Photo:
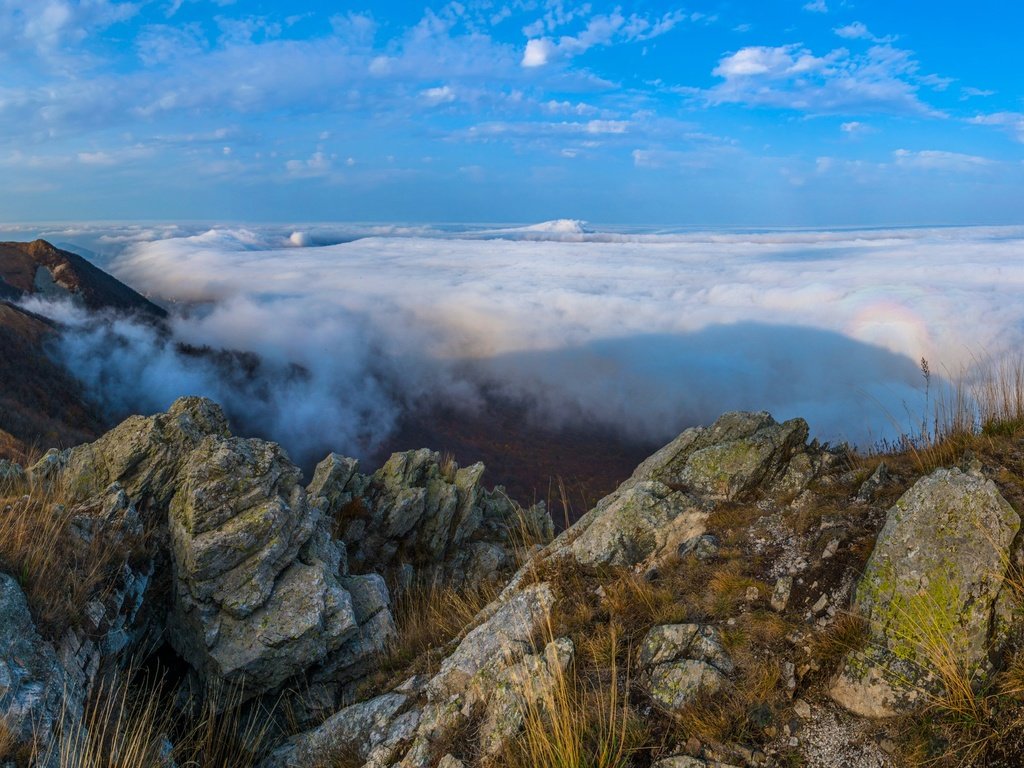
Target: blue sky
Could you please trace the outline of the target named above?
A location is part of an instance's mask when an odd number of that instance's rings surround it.
[[[0,0],[0,220],[175,219],[523,222],[566,217],[611,224],[771,226],[991,223],[1024,222],[1024,105],[1019,50],[1024,5],[989,0],[970,3],[809,0],[582,3],[542,0],[351,4],[310,0]]]

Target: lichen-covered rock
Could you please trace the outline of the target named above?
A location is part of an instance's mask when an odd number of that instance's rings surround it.
[[[413,735],[420,715],[414,708],[404,717],[400,714],[409,701],[407,696],[397,693],[388,693],[339,710],[316,728],[291,739],[260,764],[260,768],[302,768],[315,765],[329,765],[342,760],[358,759],[362,761],[374,760],[380,762],[390,759],[396,745]]]
[[[574,646],[569,638],[559,638],[547,644],[541,653],[526,655],[517,663],[502,670],[488,687],[486,712],[479,729],[480,752],[485,756],[499,757],[522,729],[528,706],[543,710],[549,705],[557,702],[557,691],[574,656]]]
[[[455,649],[442,663],[440,670],[428,684],[428,695],[432,700],[439,701],[466,690],[477,676],[502,669],[514,663],[529,651],[535,634],[548,623],[554,600],[553,591],[547,583],[540,583],[524,588],[496,607],[488,619],[469,632]]]
[[[1003,586],[1010,557],[1009,548],[1020,526],[1020,518],[994,486],[979,473],[940,469],[920,480],[891,508],[856,592],[855,606],[868,620],[871,638],[865,652],[848,657],[831,690],[832,698],[854,713],[881,718],[914,708],[923,702],[922,692],[941,685],[934,666],[937,653],[958,661],[968,676],[982,675],[993,643],[994,612]]]
[[[169,528],[175,576],[175,601],[169,636],[177,651],[204,675],[230,681],[243,681],[248,692],[263,692],[324,659],[357,633],[358,626],[350,594],[341,586],[335,563],[316,560],[304,564],[298,556],[315,532],[319,516],[306,502],[304,489],[299,485],[300,473],[275,444],[258,440],[206,437],[184,460],[169,507]]]
[[[81,561],[86,562],[110,551],[122,553],[123,561],[112,563],[101,591],[90,599],[85,607],[81,624],[67,628],[57,644],[58,657],[73,685],[69,685],[67,697],[73,711],[81,710],[104,662],[111,662],[119,656],[127,656],[155,641],[163,630],[163,606],[150,605],[147,598],[155,570],[154,558],[144,548],[145,531],[138,512],[119,484],[115,482],[104,494],[72,507],[68,533]]]
[[[763,489],[786,476],[791,460],[806,450],[808,427],[802,419],[794,419],[779,425],[768,413],[733,412],[724,414],[710,427],[688,429],[672,442],[644,461],[633,474],[633,480],[657,480],[673,487],[684,487],[706,498],[728,500],[740,498],[759,488]],[[813,467],[807,466],[807,471],[813,475]]]
[[[346,545],[350,567],[357,572],[393,573],[402,566],[409,571],[408,578],[437,579],[456,585],[493,577],[513,567],[513,547],[523,525],[542,538],[553,536],[553,525],[542,504],[522,511],[498,488],[490,492],[482,486],[484,466],[479,463],[463,468],[433,452],[425,449],[395,454],[372,476],[358,474],[358,462],[331,453],[316,469],[308,490],[312,504],[320,506],[334,523]]]
[[[358,629],[339,647],[328,655],[321,664],[311,666],[305,675],[305,682],[293,705],[294,714],[301,723],[309,722],[334,711],[334,703],[341,698],[347,686],[372,670],[374,662],[384,654],[396,635],[397,630],[391,611],[390,595],[383,578],[376,574],[339,578],[342,587],[351,595],[354,614]]]
[[[639,664],[645,671],[644,681],[648,692],[654,701],[669,711],[679,711],[702,693],[712,693],[723,686],[735,666],[722,646],[719,633],[711,626],[691,624],[657,626],[650,630],[643,640],[638,657]]]
[[[705,531],[708,510],[695,504],[691,498],[658,481],[640,481],[617,493],[571,545],[571,552],[579,562],[588,564],[635,565],[652,555],[677,551],[682,544],[699,538]]]
[[[164,510],[175,490],[175,478],[182,462],[203,439],[209,436],[227,437],[227,422],[219,406],[206,398],[186,397],[176,401],[166,413],[148,417],[132,416],[94,442],[63,451],[50,451],[29,471],[32,481],[46,486],[57,481],[69,503],[81,502],[102,493],[113,483],[118,482],[145,517],[151,508],[158,514]]]
[[[25,481],[26,475],[22,467],[18,464],[5,459],[0,459],[0,492],[4,492],[8,489],[14,486],[19,485]]]
[[[0,724],[17,743],[30,743],[34,737],[45,743],[49,740],[55,726],[65,714],[70,719],[81,716],[81,711],[74,711],[72,702],[80,698],[77,694],[65,700],[65,692],[78,693],[72,690],[74,683],[68,679],[52,646],[41,638],[33,622],[24,594],[15,580],[7,574],[0,573]]]

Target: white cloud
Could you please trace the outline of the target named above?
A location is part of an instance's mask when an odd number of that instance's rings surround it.
[[[851,135],[856,135],[873,132],[874,130],[871,126],[859,121],[851,121],[847,122],[843,122],[840,126],[841,132]]]
[[[712,72],[724,82],[707,90],[690,89],[690,93],[701,96],[711,103],[743,103],[751,105],[784,108],[812,113],[831,114],[872,111],[940,115],[918,99],[917,90],[927,78],[919,74],[919,66],[910,52],[882,45],[874,46],[864,53],[855,55],[845,48],[835,49],[819,56],[800,43],[781,46],[750,46],[722,57]]]
[[[913,151],[905,149],[898,149],[893,154],[897,166],[932,171],[974,172],[983,170],[993,165],[993,161],[984,157],[954,152],[933,150]]]
[[[980,97],[988,97],[997,94],[994,90],[983,89],[966,86],[961,88],[961,99],[965,100],[969,98]]]
[[[1018,141],[1024,143],[1024,113],[1014,112],[1000,112],[984,115],[978,115],[968,120],[970,124],[1000,127],[1009,132]]]
[[[556,51],[556,46],[551,40],[544,38],[532,39],[527,42],[521,64],[528,68],[544,66],[550,61]]]
[[[861,22],[857,21],[850,24],[833,29],[836,35],[845,39],[866,40],[881,44],[885,44],[893,42],[898,38],[894,36],[879,37],[872,34],[866,25]]]
[[[803,5],[803,9],[806,11],[820,13],[826,13],[829,11],[826,0],[812,0]]]
[[[681,11],[672,11],[653,18],[636,14],[626,17],[618,9],[607,15],[595,15],[590,17],[585,28],[576,35],[563,35],[556,40],[550,37],[535,37],[544,27],[533,25],[523,30],[529,36],[520,65],[527,68],[540,67],[559,59],[568,59],[584,53],[592,48],[622,43],[647,41],[668,33],[681,23],[691,17]]]
[[[285,168],[289,175],[296,177],[320,177],[329,175],[333,170],[335,155],[329,155],[321,151],[316,151],[309,157],[305,159],[296,159],[288,160],[285,164]]]
[[[426,398],[463,405],[478,403],[484,389],[525,400],[533,417],[551,425],[572,421],[605,424],[647,439],[666,439],[693,422],[709,422],[724,410],[766,408],[779,417],[806,416],[819,437],[867,442],[892,434],[892,419],[925,406],[916,361],[926,356],[935,370],[956,369],[980,349],[995,356],[1024,346],[1024,271],[1006,269],[1024,245],[1024,229],[957,229],[732,234],[724,232],[642,235],[590,230],[576,222],[554,222],[524,229],[404,238],[368,230],[374,237],[326,247],[295,247],[323,241],[324,229],[220,230],[135,245],[114,265],[119,278],[158,297],[212,301],[207,312],[173,319],[177,340],[258,352],[271,366],[255,387],[240,386],[171,353],[165,342],[121,326],[131,343],[112,345],[109,333],[83,328],[63,349],[83,366],[83,375],[108,376],[108,397],[153,410],[184,391],[207,393],[256,416],[270,434],[303,458],[313,449],[361,452],[368,433],[380,437],[401,412]],[[283,375],[294,364],[309,371],[305,379]]]
[[[430,106],[436,106],[455,101],[457,97],[455,91],[448,85],[421,90],[420,94],[421,100]]]

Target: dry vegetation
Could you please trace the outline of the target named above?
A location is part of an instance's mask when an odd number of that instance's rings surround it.
[[[0,568],[17,578],[26,596],[41,632],[57,638],[66,628],[81,624],[82,613],[87,603],[111,587],[121,566],[145,555],[145,536],[112,537],[101,533],[89,539],[73,535],[71,528],[76,516],[96,511],[68,506],[59,490],[44,490],[20,481],[0,488]]]

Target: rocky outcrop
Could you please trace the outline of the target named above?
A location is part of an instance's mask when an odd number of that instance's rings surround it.
[[[631,737],[634,720],[658,734],[637,760],[663,768],[786,764],[831,765],[871,718],[913,710],[941,690],[944,679],[930,654],[937,642],[974,680],[984,682],[1021,645],[1008,598],[1007,570],[1018,561],[1020,518],[976,463],[968,470],[940,470],[916,482],[887,513],[885,506],[916,479],[897,461],[870,472],[811,442],[800,419],[779,424],[766,414],[727,414],[710,427],[690,429],[644,462],[629,479],[546,547],[522,545],[552,533],[543,508],[523,509],[482,485],[482,465],[462,468],[427,450],[396,454],[377,472],[362,475],[357,461],[331,453],[308,484],[278,445],[231,436],[219,407],[190,397],[157,416],[130,419],[93,444],[48,454],[25,474],[13,465],[0,465],[12,484],[62,494],[70,508],[69,537],[83,560],[99,545],[146,541],[85,604],[81,624],[45,642],[36,631],[16,581],[0,575],[0,715],[18,738],[52,737],[57,703],[79,713],[99,671],[160,635],[178,652],[196,686],[226,682],[253,712],[283,698],[287,731],[261,754],[261,768],[340,764],[377,768],[476,768],[500,764],[535,717],[553,714],[567,683],[585,700],[605,698],[610,685],[628,685],[629,695],[613,699],[631,711],[621,724],[611,712],[609,723]],[[438,640],[407,667],[378,663],[398,633],[388,585],[441,580],[446,588],[500,578],[526,557],[500,594],[455,634]],[[857,751],[851,766],[899,764],[881,742]],[[837,648],[857,648],[859,625],[845,614],[850,601],[868,623],[868,642],[837,665]],[[730,743],[688,729],[704,716]],[[826,701],[825,687],[850,713]]]
[[[969,680],[983,673],[994,641],[995,613],[1010,561],[1010,547],[1020,526],[1020,518],[991,482],[977,472],[941,469],[922,479],[897,501],[889,513],[856,593],[855,607],[868,619],[871,637],[865,652],[849,657],[830,691],[834,700],[857,714],[881,718],[922,706],[942,683],[943,664],[958,664]]]
[[[452,585],[483,582],[515,567],[513,549],[524,531],[531,537],[551,539],[553,525],[542,504],[522,510],[498,488],[490,492],[481,485],[485,466],[479,463],[463,468],[426,449],[394,454],[378,471],[368,476],[359,473],[357,461],[333,454],[318,465],[308,490],[311,497],[334,522],[336,533],[346,544],[348,560],[353,571],[395,574],[405,583],[439,578]]]
[[[169,636],[176,650],[205,676],[243,684],[255,693],[267,692],[298,673],[320,662],[357,633],[358,627],[350,593],[339,582],[340,575],[329,562],[311,557],[306,563],[299,556],[319,523],[319,511],[307,505],[299,471],[275,445],[261,441],[212,437],[205,438],[183,462],[169,508],[169,529],[175,579],[175,596]]]
[[[309,504],[299,470],[274,443],[231,437],[223,413],[214,403],[200,398],[182,398],[163,415],[130,418],[92,444],[46,454],[28,473],[33,483],[86,506],[116,488],[134,505],[164,551],[172,573],[172,600],[162,608],[169,616],[167,637],[180,655],[206,680],[243,685],[247,696],[268,692],[299,673],[329,665],[334,678],[344,678],[345,665],[356,666],[379,649],[392,626],[386,589],[375,583],[378,598],[372,600],[361,581],[350,582],[359,588],[367,626],[362,627],[351,592],[341,582],[347,575],[343,546],[335,541],[319,507]]]
[[[35,739],[45,744],[51,737],[65,710],[65,693],[73,686],[60,663],[52,646],[41,638],[32,619],[24,594],[14,579],[0,572],[0,723],[9,733],[16,743],[27,743]]]

